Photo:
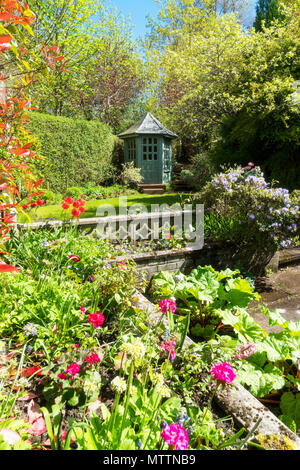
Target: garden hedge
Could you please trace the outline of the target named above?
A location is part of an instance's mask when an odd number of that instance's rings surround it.
[[[36,165],[38,171],[45,177],[48,187],[52,190],[61,192],[70,186],[83,186],[87,183],[98,185],[102,184],[109,180],[114,171],[113,162],[115,150],[118,146],[118,138],[112,134],[110,127],[100,122],[80,120],[54,116],[31,111],[29,128],[38,141],[36,148],[44,158],[38,161]]]

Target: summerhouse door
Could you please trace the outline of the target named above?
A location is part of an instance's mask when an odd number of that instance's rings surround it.
[[[143,184],[162,184],[162,178],[160,160],[159,150],[158,143],[158,138],[154,137],[143,137],[142,142],[142,164],[141,173],[143,177]]]

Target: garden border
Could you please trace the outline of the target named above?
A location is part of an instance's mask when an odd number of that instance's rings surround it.
[[[194,267],[197,265],[211,265],[217,269],[223,269],[225,265],[229,266],[232,259],[231,245],[226,245],[215,242],[206,241],[201,249],[197,248],[183,248],[176,250],[163,250],[133,254],[128,256],[137,264],[139,270],[147,271],[149,279],[155,273],[160,271],[167,263],[169,271],[183,270]],[[99,222],[108,217],[94,217],[92,218],[84,218],[77,220],[69,220],[65,221],[53,220],[49,220],[45,222],[25,223],[17,223],[13,224],[16,229],[21,229],[32,228],[33,230],[43,228],[59,227],[64,224],[73,226],[77,226],[83,229],[90,228],[92,232],[97,226]],[[276,252],[273,257],[264,268],[276,273],[280,267],[285,267],[292,264],[296,264],[300,262],[300,248],[288,249]],[[136,218],[132,216],[133,221]]]
[[[258,435],[270,436],[271,435],[286,436],[294,442],[295,446],[295,450],[300,450],[300,438],[283,423],[267,408],[239,383],[235,381],[233,385],[226,387],[222,390],[218,389],[215,396],[216,402],[224,412],[231,415],[238,426],[245,429],[249,433],[257,423],[260,418],[262,418],[254,433],[254,440],[259,444]],[[161,317],[156,307],[140,292],[136,291],[136,296],[132,299],[134,307],[144,311],[148,314],[148,325],[157,322]],[[196,343],[187,336],[182,347],[185,348]]]

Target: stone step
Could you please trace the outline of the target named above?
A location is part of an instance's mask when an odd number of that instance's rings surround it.
[[[166,185],[162,184],[141,184],[137,187],[140,188],[138,189],[143,191],[143,193],[151,195],[152,194],[164,194],[166,191]]]
[[[279,266],[285,266],[289,264],[300,264],[300,247],[296,247],[294,248],[286,249],[280,252],[279,257]]]
[[[148,189],[143,189],[143,193],[146,194],[151,195],[160,194],[164,194],[165,192],[165,190],[164,189],[146,188]]]

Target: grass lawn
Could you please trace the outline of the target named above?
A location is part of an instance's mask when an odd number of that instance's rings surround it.
[[[115,209],[115,214],[119,215],[119,207],[125,207],[127,198],[127,207],[130,207],[134,205],[142,205],[146,207],[147,211],[150,211],[151,205],[156,204],[160,205],[164,204],[170,206],[177,203],[180,203],[189,194],[169,193],[161,195],[151,195],[139,194],[125,197],[121,197],[98,200],[91,200],[86,202],[86,211],[79,218],[89,218],[97,216],[97,208],[101,206],[102,207],[109,205]],[[28,212],[31,222],[40,221],[47,219],[66,220],[72,218],[71,213],[71,209],[67,210],[68,211],[62,209],[61,204],[57,204],[55,205],[49,205],[36,208]],[[24,223],[28,222],[28,218],[21,213],[18,217],[18,222]],[[113,213],[106,215],[114,215]]]

